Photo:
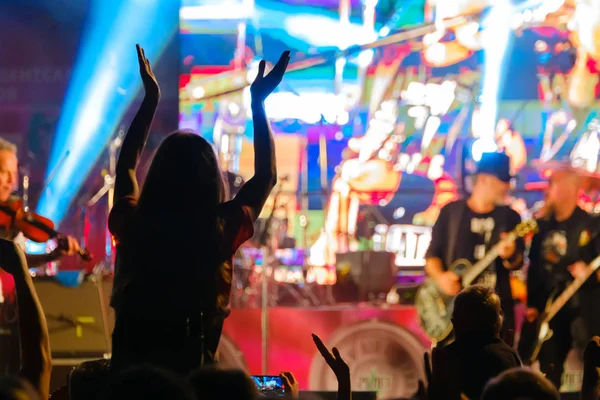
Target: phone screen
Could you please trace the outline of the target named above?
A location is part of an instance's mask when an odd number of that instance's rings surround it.
[[[282,381],[279,376],[251,376],[257,386],[258,390],[264,393],[268,393],[277,395],[281,396],[284,395],[284,389]]]

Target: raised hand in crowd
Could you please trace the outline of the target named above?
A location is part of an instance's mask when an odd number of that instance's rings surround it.
[[[580,400],[596,400],[600,399],[600,337],[594,336],[587,345],[584,354],[584,370],[582,386],[580,396]]]
[[[276,158],[274,140],[264,107],[264,101],[275,89],[282,80],[290,59],[290,51],[285,51],[270,72],[264,76],[266,64],[263,59],[259,65],[258,73],[250,88],[252,100],[251,106],[254,129],[254,164],[255,174],[240,190],[235,198],[250,209],[254,220],[258,218],[267,199],[277,180]]]
[[[137,197],[139,194],[139,188],[136,176],[136,169],[150,131],[150,129],[160,97],[160,89],[156,78],[154,75],[149,62],[145,55],[143,48],[136,44],[138,62],[145,93],[142,103],[131,124],[123,142],[119,156],[116,169],[115,192],[115,204],[124,197],[129,196]]]
[[[145,53],[142,47],[138,43],[136,46],[138,57],[138,61],[140,69],[140,75],[142,80],[146,95],[156,98],[160,98],[160,88],[157,79],[155,77],[148,59],[146,58]]]
[[[49,395],[51,368],[51,354],[47,324],[44,313],[36,293],[23,250],[11,240],[0,239],[0,267],[13,276],[15,283],[16,295],[18,307],[19,333],[21,352],[21,368],[19,376],[31,384],[41,399],[47,399]]]
[[[283,383],[285,391],[285,397],[291,399],[299,399],[299,385],[294,375],[290,372],[284,372],[279,375]]]
[[[349,367],[341,356],[337,348],[334,347],[331,351],[325,346],[319,336],[312,334],[313,340],[317,348],[335,375],[338,381],[338,400],[347,400],[351,399],[351,380]]]
[[[257,101],[260,102],[264,101],[275,89],[281,82],[288,65],[290,58],[290,51],[284,51],[282,54],[278,62],[266,76],[264,75],[266,66],[266,62],[262,59],[259,64],[258,73],[250,88],[253,103]]]

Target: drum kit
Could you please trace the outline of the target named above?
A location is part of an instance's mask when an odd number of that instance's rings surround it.
[[[310,279],[306,279],[310,269],[306,261],[306,252],[302,249],[294,248],[295,240],[287,236],[287,219],[272,219],[270,227],[260,221],[256,225],[269,230],[267,243],[260,247],[256,241],[250,241],[237,251],[234,258],[234,273],[232,289],[232,306],[238,308],[256,308],[261,307],[263,292],[262,287],[265,282],[267,285],[267,300],[270,307],[281,305],[311,306],[320,305],[321,301],[313,289]],[[258,228],[255,232],[262,232]]]

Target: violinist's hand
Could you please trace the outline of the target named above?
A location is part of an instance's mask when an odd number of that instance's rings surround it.
[[[507,260],[511,258],[515,253],[516,247],[515,241],[511,240],[510,241],[506,240],[507,234],[501,232],[500,237],[502,241],[499,243],[498,250],[498,254],[503,260]]]
[[[14,276],[18,275],[28,268],[24,253],[20,246],[12,241],[4,239],[0,239],[0,268],[1,268],[10,274]]]
[[[253,103],[254,102],[263,102],[275,89],[281,82],[290,59],[290,51],[284,51],[276,65],[272,69],[265,77],[264,74],[266,64],[264,60],[260,60],[258,73],[250,88]]]
[[[81,251],[81,248],[77,239],[76,239],[71,236],[63,236],[59,241],[59,246],[52,252],[54,257],[57,259],[65,256],[69,256],[77,254]]]
[[[149,62],[145,55],[143,48],[138,44],[136,46],[138,58],[138,61],[140,69],[140,73],[146,94],[146,95],[156,99],[160,98],[160,88],[156,78],[152,70]]]

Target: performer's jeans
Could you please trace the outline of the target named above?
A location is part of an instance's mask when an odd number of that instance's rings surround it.
[[[570,350],[574,348],[582,353],[590,337],[589,331],[587,326],[576,310],[572,309],[562,309],[550,323],[553,334],[551,338],[543,344],[539,355],[540,369],[559,390],[562,382],[561,378],[564,370],[564,364]]]

